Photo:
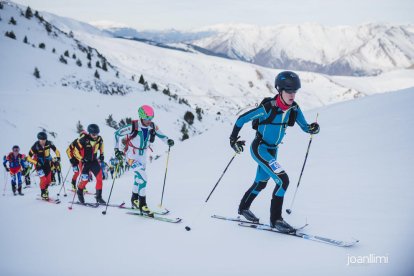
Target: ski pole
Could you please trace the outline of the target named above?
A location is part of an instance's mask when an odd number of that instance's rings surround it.
[[[200,213],[202,209],[206,206],[209,199],[216,188],[227,170],[230,165],[234,159],[236,157],[237,153],[235,153],[225,168],[223,172],[215,185],[205,201],[203,205],[200,206],[198,210],[195,214],[196,214],[195,218],[191,220],[195,223],[194,224],[196,223],[195,220],[196,219],[198,218]],[[185,225],[185,230],[190,231],[191,229],[189,225],[187,225],[186,227]]]
[[[71,168],[69,165],[69,168],[65,177],[63,181],[63,183],[58,193],[57,194],[58,198],[63,187],[64,189],[64,197],[65,197],[67,196],[65,187],[65,183]]]
[[[70,210],[72,210],[76,194],[77,194],[78,186],[81,180],[82,173],[80,172],[77,182],[75,192],[74,190],[74,194],[71,202],[71,206],[67,208]],[[84,168],[82,167],[81,167],[82,169]]]
[[[292,210],[295,199],[302,176],[306,163],[308,155],[310,148],[312,142],[313,134],[311,134],[310,137],[309,143],[307,149],[304,161],[300,175],[296,189],[292,201],[291,205],[289,209],[286,209],[286,213],[289,214],[293,213],[292,212]],[[317,119],[319,114],[317,113],[315,122],[317,122]]]
[[[113,181],[110,192],[107,202],[105,210],[103,211],[102,212],[103,215],[106,215],[109,203],[113,189],[116,178],[116,176],[113,180]],[[115,172],[117,172],[119,167],[119,163],[118,162]]]
[[[170,152],[170,148],[171,148],[169,145],[167,156],[166,163],[166,167],[163,186],[162,192],[161,201],[159,205],[160,208],[162,208],[162,205],[164,193],[166,181],[167,174],[168,168],[169,158]]]
[[[4,183],[3,196],[5,196],[6,189],[7,183],[7,173],[5,168],[4,173]]]
[[[224,170],[222,174],[218,180],[214,187],[205,201],[207,203],[212,194],[218,185],[228,168],[236,156],[237,154],[236,152],[229,162]]]

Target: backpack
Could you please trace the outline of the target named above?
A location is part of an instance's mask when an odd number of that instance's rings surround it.
[[[278,108],[273,97],[267,97],[262,100],[260,104],[261,105],[265,108],[266,112],[271,112],[271,113],[268,118],[263,121],[259,123],[259,119],[254,119],[252,122],[252,128],[257,131],[259,125],[269,124],[276,125],[284,125],[284,127],[286,127],[286,123],[271,123],[278,114],[282,114],[284,112],[279,108]],[[296,121],[297,113],[297,106],[298,106],[296,102],[293,102],[290,113],[288,123],[287,121],[287,126],[293,127]]]

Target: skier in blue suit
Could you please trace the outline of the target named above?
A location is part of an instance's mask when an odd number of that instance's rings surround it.
[[[259,106],[243,114],[237,119],[230,137],[230,146],[238,153],[242,153],[245,141],[240,140],[238,134],[245,123],[252,121],[253,128],[257,130],[256,136],[251,145],[250,151],[253,158],[258,164],[256,175],[253,185],[246,191],[240,203],[238,213],[244,216],[247,220],[258,222],[259,220],[250,210],[250,206],[261,190],[265,188],[269,179],[272,178],[276,185],[272,195],[270,211],[270,225],[280,231],[285,232],[291,232],[295,230],[282,218],[282,208],[284,196],[289,184],[289,179],[287,174],[283,168],[277,161],[278,146],[283,140],[287,126],[293,126],[296,121],[303,131],[311,134],[315,134],[319,133],[319,127],[318,123],[308,124],[300,108],[294,100],[297,92],[301,87],[299,76],[295,73],[290,71],[283,71],[277,75],[275,82],[275,87],[279,93],[273,98],[265,98]]]

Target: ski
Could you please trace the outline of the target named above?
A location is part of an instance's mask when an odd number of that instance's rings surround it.
[[[210,217],[217,219],[225,220],[228,221],[232,221],[242,223],[247,223],[259,225],[266,225],[259,222],[254,222],[246,220],[241,219],[241,218],[239,215],[237,218],[231,217],[226,217],[218,215],[213,215]]]
[[[87,192],[83,192],[85,193],[83,194],[94,195],[96,194],[88,191]],[[76,190],[70,189],[67,190],[71,192],[73,193],[76,193]]]
[[[165,209],[161,211],[157,211],[151,210],[154,214],[161,215],[165,215],[169,214],[170,211],[167,209]],[[120,208],[133,211],[134,212],[140,212],[139,209],[134,208],[130,207],[126,207],[124,204],[123,206],[119,206],[119,208]]]
[[[359,242],[359,240],[347,241],[336,240],[334,239],[308,234],[300,232],[307,224],[305,226],[298,228],[296,228],[295,232],[289,233],[280,232],[274,228],[273,228],[268,225],[260,225],[248,223],[238,223],[239,226],[252,228],[254,229],[267,231],[293,236],[301,238],[308,240],[315,241],[323,243],[340,247],[350,247],[354,245]]]
[[[82,206],[94,208],[98,208],[100,206],[99,203],[87,203],[89,202],[82,203],[78,201],[72,203],[75,204],[80,205]]]
[[[42,198],[38,197],[35,199],[42,201],[56,204],[60,204],[62,202],[58,199],[54,199],[50,198],[47,200],[46,200]]]
[[[120,203],[122,204],[108,204],[108,207],[111,207],[124,208],[125,202]],[[98,205],[102,206],[106,206],[107,205],[106,203],[104,204],[102,203]]]
[[[145,218],[152,219],[156,220],[161,221],[172,223],[178,223],[182,221],[182,219],[180,218],[173,218],[175,219],[169,218],[156,216],[156,215],[153,217],[136,212],[126,212],[126,214],[139,216]]]

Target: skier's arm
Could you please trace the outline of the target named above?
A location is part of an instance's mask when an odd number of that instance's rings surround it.
[[[57,156],[59,161],[60,159],[60,152],[52,142],[50,142],[50,148],[55,152],[56,158]]]
[[[303,131],[308,133],[309,131],[309,126],[304,116],[304,115],[299,106],[297,108],[297,116],[296,121]]]
[[[238,117],[234,126],[232,133],[230,137],[235,138],[237,138],[240,131],[244,124],[250,121],[267,115],[267,114],[263,105],[261,105],[256,108],[246,112]]]
[[[8,161],[8,160],[5,155],[3,158],[3,165],[7,170],[7,165],[6,165]]]
[[[165,143],[168,144],[168,142],[169,138],[160,130],[158,126],[154,124],[155,135],[159,138]]]
[[[104,143],[101,137],[101,141],[99,149],[100,154],[99,158],[102,163],[104,160]]]
[[[120,128],[114,133],[115,137],[115,144],[114,148],[117,149],[119,149],[119,143],[122,137],[123,137],[131,133],[133,127],[131,123]]]
[[[34,144],[29,152],[27,159],[27,161],[31,163],[36,166],[37,162],[36,153],[35,145]]]
[[[80,161],[84,158],[83,157],[81,153],[81,151],[83,148],[83,142],[82,144],[83,137],[78,139],[77,140],[73,149],[73,156],[79,161]]]

